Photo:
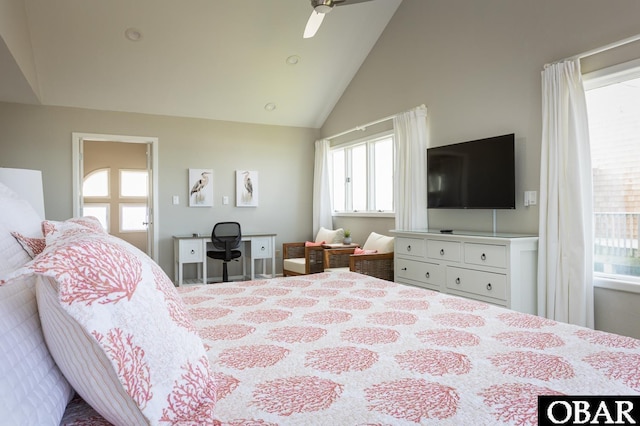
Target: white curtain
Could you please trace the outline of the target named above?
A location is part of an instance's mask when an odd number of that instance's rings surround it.
[[[428,228],[427,213],[427,176],[426,165],[427,131],[426,119],[427,113],[427,108],[423,105],[406,112],[398,114],[394,119],[396,155],[394,188],[395,192],[395,228],[407,230]]]
[[[543,120],[541,158],[538,282],[538,314],[555,320],[593,328],[593,218],[591,161],[586,104],[579,59],[548,66],[542,73],[542,106]]]
[[[313,223],[312,236],[316,235],[320,227],[324,227],[328,229],[333,229],[332,218],[332,204],[330,182],[329,156],[330,144],[329,140],[323,139],[315,142],[315,157],[313,191]]]

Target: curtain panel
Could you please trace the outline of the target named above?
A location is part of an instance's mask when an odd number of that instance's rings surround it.
[[[427,114],[427,108],[423,105],[394,117],[395,146],[396,150],[394,190],[395,194],[395,228],[405,230],[428,229],[427,202],[427,172],[426,168],[427,128],[426,120]]]
[[[593,218],[591,161],[586,104],[579,59],[550,65],[542,73],[542,111],[543,119],[541,155],[539,241],[538,264],[538,314],[551,319],[593,328]]]
[[[323,139],[315,142],[315,156],[313,190],[312,235],[315,236],[320,228],[333,229],[332,212],[332,201],[330,183],[330,176],[329,159],[330,143],[328,139]]]

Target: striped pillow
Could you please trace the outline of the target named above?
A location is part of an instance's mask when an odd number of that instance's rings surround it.
[[[52,355],[65,376],[83,399],[106,419],[114,424],[179,424],[186,421],[192,424],[211,424],[215,402],[215,385],[203,344],[173,284],[156,263],[134,247],[120,239],[76,223],[68,222],[46,222],[46,248],[24,269],[50,278],[37,283],[37,296],[46,340]]]

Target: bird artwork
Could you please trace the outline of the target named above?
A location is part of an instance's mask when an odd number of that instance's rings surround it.
[[[237,206],[242,207],[256,207],[258,204],[258,171],[236,170],[236,186]]]
[[[250,172],[246,171],[243,172],[244,177],[243,180],[244,180],[245,196],[245,202],[250,203],[253,197],[253,186],[250,175]]]
[[[199,179],[195,182],[190,191],[190,197],[194,197],[195,204],[203,204],[205,200],[206,196],[205,189],[209,183],[209,176],[211,173],[207,171],[201,172],[201,174]]]

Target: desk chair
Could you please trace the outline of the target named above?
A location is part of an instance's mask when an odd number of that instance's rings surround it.
[[[214,225],[212,232],[211,239],[214,250],[207,251],[207,256],[211,258],[223,261],[223,282],[228,282],[228,275],[227,264],[232,260],[238,258],[242,255],[241,251],[236,249],[240,246],[241,240],[241,227],[239,223],[235,222],[220,222]]]

